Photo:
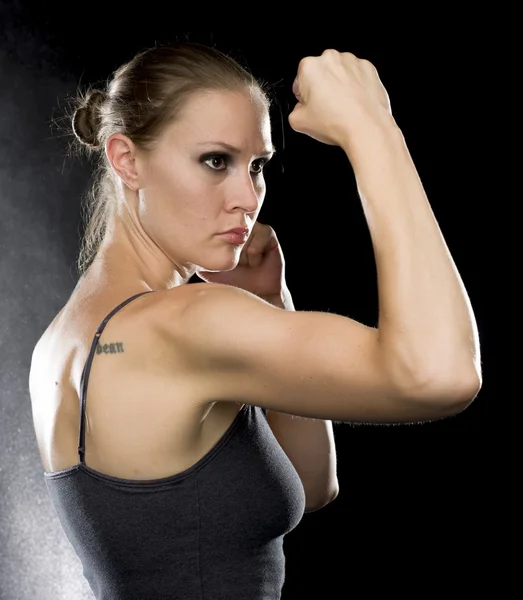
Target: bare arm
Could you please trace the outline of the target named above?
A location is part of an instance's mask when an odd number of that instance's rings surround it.
[[[302,482],[305,491],[306,501],[306,507],[305,512],[313,512],[333,501],[339,493],[339,486],[337,476],[337,460],[335,442],[332,421],[301,417],[272,410],[267,410],[267,421],[276,439],[292,463]],[[288,311],[295,311],[294,306],[290,292],[286,288],[279,297],[263,298],[268,302],[275,306]]]
[[[181,345],[204,389],[200,395],[206,403],[216,401],[247,402],[274,411],[316,419],[382,423],[438,419],[462,411],[476,397],[482,382],[478,332],[469,299],[433,214],[403,138],[392,117],[387,96],[372,65],[349,54],[327,49],[321,56],[302,59],[299,69],[299,102],[289,117],[290,126],[324,142],[341,146],[352,163],[371,235],[377,264],[380,312],[378,329],[368,327],[351,319],[326,313],[280,310],[247,292],[228,286],[213,285],[195,288],[181,316],[167,323],[174,349]]]
[[[379,294],[379,343],[390,373],[399,379],[407,378],[421,386],[437,384],[442,391],[462,389],[471,400],[470,389],[479,390],[482,380],[479,339],[474,314],[465,288],[435,218],[401,132],[390,115],[386,115],[381,123],[365,123],[358,135],[347,136],[343,148],[352,164],[372,240],[377,267]]]

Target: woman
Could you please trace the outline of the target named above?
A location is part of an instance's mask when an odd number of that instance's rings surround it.
[[[344,150],[354,169],[376,256],[380,298],[380,328],[370,328],[340,315],[295,311],[285,279],[284,258],[274,229],[256,221],[266,193],[262,169],[273,154],[267,92],[245,69],[213,48],[186,43],[148,49],[117,70],[107,90],[92,90],[80,99],[71,123],[78,139],[100,158],[89,207],[89,222],[79,261],[81,278],[69,301],[43,335],[33,354],[30,383],[34,422],[49,493],[66,534],[82,562],[85,575],[97,599],[279,599],[284,579],[283,537],[298,524],[305,510],[317,510],[337,496],[336,461],[331,421],[406,422],[436,419],[460,412],[473,400],[481,385],[479,342],[472,309],[391,111],[388,97],[371,63],[334,50],[301,60],[293,87],[298,103],[288,118],[292,129]],[[185,285],[195,273],[205,282]]]

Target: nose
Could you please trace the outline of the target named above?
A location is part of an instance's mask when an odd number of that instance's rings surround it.
[[[253,176],[242,176],[238,177],[238,181],[234,182],[227,202],[229,210],[240,208],[247,213],[252,213],[257,211],[262,203],[265,192],[265,185],[253,178]]]

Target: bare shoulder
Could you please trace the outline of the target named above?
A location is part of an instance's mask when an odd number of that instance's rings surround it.
[[[164,336],[174,345],[182,343],[187,361],[195,376],[209,383],[208,387],[215,400],[247,403],[275,411],[312,418],[350,422],[405,422],[434,419],[456,412],[456,406],[426,402],[421,393],[417,398],[389,372],[380,348],[378,330],[337,314],[309,311],[286,311],[275,307],[248,292],[231,286],[212,284],[194,284],[186,298],[164,322]]]

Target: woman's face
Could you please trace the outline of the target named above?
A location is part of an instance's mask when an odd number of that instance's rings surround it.
[[[238,264],[242,246],[235,245],[218,235],[233,228],[246,227],[251,231],[260,211],[266,192],[263,167],[273,153],[269,115],[265,103],[256,95],[214,91],[197,94],[190,99],[178,120],[167,128],[155,149],[143,158],[138,213],[142,229],[174,266],[189,270],[228,271]]]

